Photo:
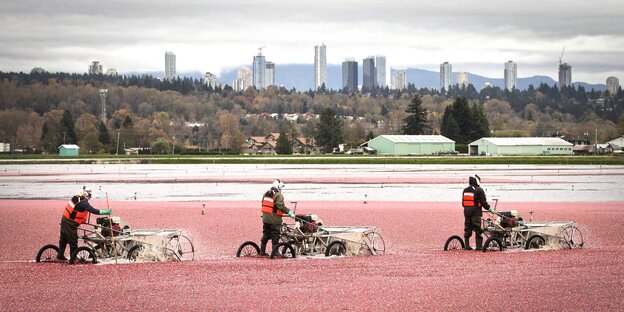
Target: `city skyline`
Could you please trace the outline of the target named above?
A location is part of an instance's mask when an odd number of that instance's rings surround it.
[[[621,61],[624,53],[624,3],[603,0],[594,2],[566,1],[507,3],[480,0],[463,3],[447,1],[432,3],[419,2],[387,1],[380,5],[377,1],[299,1],[295,3],[277,0],[268,4],[249,1],[211,2],[179,2],[172,10],[171,3],[162,1],[112,1],[100,6],[80,1],[55,1],[41,2],[26,0],[4,3],[0,18],[4,25],[0,32],[0,62],[2,71],[29,71],[36,66],[52,72],[85,72],[85,65],[95,60],[122,73],[162,70],[162,52],[176,51],[178,72],[193,71],[219,73],[248,64],[249,56],[260,46],[265,46],[275,64],[309,64],[315,55],[311,48],[322,41],[332,50],[327,56],[327,64],[340,64],[346,56],[361,60],[368,55],[386,55],[388,68],[403,69],[409,67],[436,70],[441,62],[449,61],[456,69],[493,77],[503,77],[500,64],[512,59],[521,66],[518,77],[541,75],[558,78],[558,60],[564,45],[566,49],[563,61],[574,68],[574,82],[603,83],[608,76],[624,78],[624,65]]]

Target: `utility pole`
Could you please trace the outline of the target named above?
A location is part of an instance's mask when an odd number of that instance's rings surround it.
[[[120,132],[119,130],[118,132],[117,138],[116,151],[116,155],[118,155],[119,144]]]
[[[598,144],[597,137],[597,129],[595,129],[595,154],[597,155],[598,152],[597,147],[597,142]]]
[[[174,155],[175,147],[175,135],[173,136],[172,145],[172,155]]]

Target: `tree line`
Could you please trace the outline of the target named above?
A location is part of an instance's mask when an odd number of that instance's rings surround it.
[[[328,150],[340,143],[356,146],[377,135],[404,133],[408,117],[415,115],[410,105],[417,97],[423,112],[419,118],[427,118],[426,126],[421,133],[446,135],[458,142],[469,141],[476,136],[548,136],[560,134],[577,137],[598,129],[601,141],[623,134],[622,97],[621,89],[614,96],[592,90],[588,92],[581,88],[559,88],[543,85],[525,90],[502,91],[498,88],[486,88],[477,92],[472,85],[461,88],[454,86],[445,95],[431,89],[416,89],[412,84],[402,91],[379,88],[353,93],[330,90],[300,92],[279,87],[257,90],[252,87],[238,93],[228,87],[212,89],[195,80],[187,78],[164,82],[149,76],[111,76],[97,75],[0,73],[0,142],[11,143],[15,149],[55,152],[62,142],[81,145],[81,153],[117,152],[117,146],[146,148],[157,153],[170,153],[173,147],[176,152],[184,150],[240,152],[248,136],[263,136],[269,133],[282,132],[290,138],[303,137],[322,145]],[[108,89],[106,98],[107,114],[104,120],[100,119],[101,109],[100,89]],[[284,113],[298,117],[286,119]]]

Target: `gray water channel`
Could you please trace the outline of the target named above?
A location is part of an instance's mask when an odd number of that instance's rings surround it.
[[[469,175],[478,174],[483,178],[483,186],[489,198],[496,198],[506,202],[624,202],[624,166],[552,165],[264,165],[217,164],[213,165],[179,165],[101,164],[85,165],[62,164],[58,165],[0,165],[0,199],[66,199],[86,184],[94,190],[94,199],[103,199],[108,192],[110,200],[164,201],[239,200],[258,200],[270,185],[270,179],[279,178],[286,182],[284,193],[287,201],[451,201],[458,201]],[[407,183],[392,183],[392,179],[401,179]],[[288,181],[310,181],[322,180],[316,183]]]

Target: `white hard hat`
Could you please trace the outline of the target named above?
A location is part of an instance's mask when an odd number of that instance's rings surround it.
[[[481,183],[480,181],[480,177],[476,174],[474,175],[476,182],[476,183],[479,187]]]
[[[83,186],[82,190],[78,192],[78,196],[84,197],[88,199],[90,199],[92,195],[92,191],[91,189],[86,187],[87,186]]]
[[[273,182],[272,187],[278,190],[279,191],[280,191],[284,188],[284,184],[281,180],[277,179]]]

